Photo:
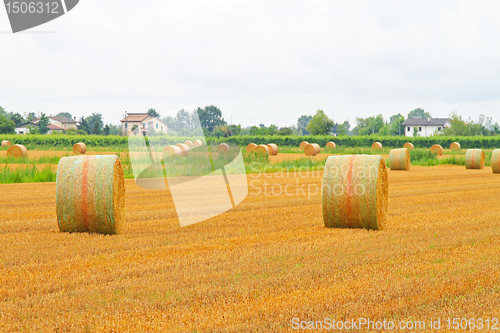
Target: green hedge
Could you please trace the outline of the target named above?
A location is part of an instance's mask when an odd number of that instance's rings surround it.
[[[373,142],[378,141],[382,143],[384,147],[391,148],[402,147],[406,142],[410,142],[414,144],[415,148],[429,148],[435,144],[439,144],[447,150],[452,142],[459,142],[464,149],[473,148],[495,149],[500,147],[500,136],[449,137],[442,136],[409,138],[393,136],[342,136],[338,137],[328,136],[236,136],[227,138],[207,138],[207,141],[228,142],[244,147],[251,142],[258,144],[276,143],[279,146],[289,146],[298,147],[302,141],[314,142],[324,147],[328,141],[334,141],[338,146],[345,147],[370,147]],[[14,144],[21,144],[28,146],[67,147],[71,147],[78,142],[83,142],[90,147],[112,147],[127,148],[128,138],[121,136],[96,136],[74,135],[0,135],[0,140],[9,140]],[[148,139],[156,144],[163,145],[175,144],[180,142],[184,142],[187,138],[171,136],[155,136]]]

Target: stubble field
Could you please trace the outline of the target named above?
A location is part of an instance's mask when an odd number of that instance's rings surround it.
[[[414,167],[408,172],[389,172],[389,219],[384,231],[328,229],[323,226],[320,190],[322,172],[248,175],[250,187],[248,197],[234,209],[215,218],[184,228],[179,227],[174,207],[168,191],[139,189],[132,180],[126,180],[126,213],[123,233],[115,236],[59,233],[55,214],[55,183],[0,185],[0,331],[65,332],[181,332],[292,331],[292,319],[309,320],[367,318],[374,320],[427,320],[439,318],[500,318],[500,175],[493,175],[489,167],[479,171],[456,166],[434,167]]]

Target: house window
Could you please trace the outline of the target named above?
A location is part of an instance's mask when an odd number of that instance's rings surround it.
[[[422,131],[422,127],[419,127],[419,131],[421,132]]]
[[[158,124],[156,124],[156,129],[158,129]]]
[[[161,126],[161,130],[163,133],[163,126]]]
[[[438,131],[441,131],[441,127],[438,127]]]
[[[127,129],[127,125],[129,124],[125,123],[125,129]]]
[[[409,125],[407,128],[408,133],[409,132],[411,131]]]

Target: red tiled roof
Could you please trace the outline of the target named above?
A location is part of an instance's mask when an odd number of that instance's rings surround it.
[[[46,127],[50,130],[62,130],[64,129],[60,127],[55,125],[53,125],[51,124]]]
[[[121,122],[141,122],[146,119],[149,115],[146,113],[130,113],[128,114],[127,114],[126,118],[122,119]]]

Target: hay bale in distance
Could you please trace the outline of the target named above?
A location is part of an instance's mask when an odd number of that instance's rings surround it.
[[[309,144],[307,141],[304,141],[300,143],[300,148],[303,149]]]
[[[304,149],[304,152],[306,156],[316,156],[320,151],[321,150],[319,144],[313,143],[311,144],[307,144]]]
[[[22,158],[28,157],[27,156],[27,150],[25,146],[19,144],[15,144],[10,146],[7,151],[7,157]]]
[[[255,143],[251,143],[247,145],[246,150],[247,153],[254,152],[256,150],[257,146]]]
[[[167,146],[163,151],[164,155],[168,157],[169,156],[177,155],[181,156],[182,150],[177,146],[170,145],[172,146]]]
[[[466,169],[484,169],[485,165],[485,154],[483,150],[481,149],[468,149],[466,153],[465,160]]]
[[[500,173],[500,149],[495,149],[494,151],[493,149],[491,160],[492,169],[493,173],[498,174]]]
[[[442,156],[444,152],[444,148],[443,150],[442,146],[435,144],[437,145],[433,145],[430,149],[431,153],[436,154],[438,156]]]
[[[274,156],[278,155],[278,146],[276,144],[272,143],[266,145],[268,146],[270,152],[268,153],[272,156]]]
[[[203,143],[201,140],[197,139],[198,140],[194,140],[193,143],[193,148],[200,147],[204,144]]]
[[[186,145],[190,148],[194,147],[193,146],[193,142],[191,140],[187,140],[183,143]]]
[[[460,143],[456,142],[452,142],[454,143],[451,143],[450,148],[452,150],[457,150],[461,149],[461,147]]]
[[[117,155],[93,155],[91,156],[83,156],[63,157],[59,162],[56,181],[56,209],[59,228],[60,232],[93,232],[105,234],[115,234],[120,232],[124,217],[125,191],[122,165]]]
[[[404,148],[408,149],[409,150],[414,150],[414,145],[412,143],[408,142],[404,144],[403,147]]]
[[[382,145],[380,142],[374,142],[371,147],[374,150],[381,150],[383,146]]]
[[[7,147],[11,146],[11,141],[7,140],[2,140],[1,147]]]
[[[266,145],[258,145],[255,150],[255,152],[260,153],[258,154],[262,154],[269,155],[270,151],[269,152],[269,147]]]
[[[411,163],[410,160],[410,154],[408,149],[407,148],[403,148],[401,149],[394,149],[390,151],[389,160],[390,162],[390,166],[391,170],[403,170],[407,171],[410,170]]]
[[[334,149],[336,148],[336,144],[333,142],[331,141],[327,143],[326,146],[327,149]]]
[[[219,144],[217,148],[217,152],[222,153],[228,153],[230,150],[230,148],[228,144],[226,143],[223,143]]]
[[[322,199],[323,217],[326,228],[362,228],[378,230],[383,228],[386,222],[388,207],[388,178],[386,164],[382,156],[378,155],[346,155],[342,156],[330,156],[326,161],[322,185]]]
[[[189,148],[186,144],[180,143],[176,145],[176,146],[180,148],[181,152],[181,155],[184,156],[188,156],[189,154]]]
[[[78,155],[81,154],[85,154],[86,152],[86,144],[82,142],[81,142],[74,144],[72,151],[73,149],[73,153]]]

